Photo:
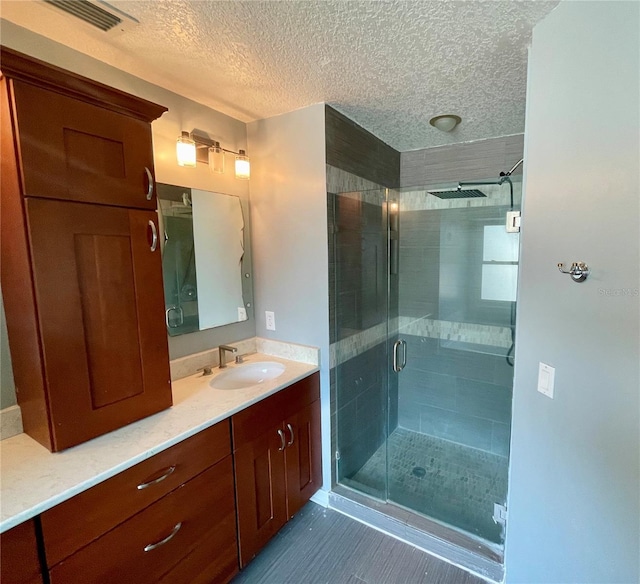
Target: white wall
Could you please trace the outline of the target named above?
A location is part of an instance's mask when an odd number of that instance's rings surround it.
[[[251,196],[256,308],[256,328],[258,336],[320,347],[324,461],[330,460],[329,362],[328,265],[324,103],[316,105],[275,117],[250,123],[248,127],[248,140],[252,158]],[[275,312],[276,331],[266,331],[265,310]],[[324,484],[330,486],[330,470],[326,463],[323,470]]]
[[[525,192],[519,291],[509,507],[506,543],[506,571],[508,583],[637,583],[640,579],[640,421],[639,322],[640,252],[639,166],[640,154],[639,44],[640,6],[637,2],[564,2],[534,29],[530,60],[525,142]],[[555,400],[535,391],[539,360],[556,368]],[[586,282],[578,284],[558,272],[556,262],[586,261],[593,272]]]
[[[182,131],[198,130],[221,142],[222,146],[231,150],[246,149],[246,124],[193,101],[149,83],[6,21],[2,19],[0,31],[3,45],[63,68],[167,107],[170,110],[152,124],[154,160],[157,181],[172,184],[240,196],[248,218],[249,181],[235,180],[231,158],[227,160],[227,170],[224,175],[211,174],[206,164],[200,164],[195,168],[178,167],[175,160],[175,141]],[[250,312],[250,321],[176,337],[169,339],[171,359],[255,335],[255,323]],[[248,240],[246,246],[250,260],[251,246]]]

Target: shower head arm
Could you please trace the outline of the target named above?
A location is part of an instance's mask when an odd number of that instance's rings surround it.
[[[509,177],[519,166],[523,164],[524,160],[522,157],[509,171],[505,173],[501,173],[501,176],[505,177]]]
[[[499,185],[503,183],[505,179],[500,179],[498,180],[488,180],[466,181],[462,181],[458,183],[458,189],[465,186],[493,185]]]

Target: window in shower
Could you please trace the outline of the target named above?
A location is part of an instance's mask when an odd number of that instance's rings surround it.
[[[485,225],[483,232],[483,257],[481,281],[481,299],[486,300],[514,302],[516,300],[518,265],[519,233],[507,233],[504,224],[499,225]]]

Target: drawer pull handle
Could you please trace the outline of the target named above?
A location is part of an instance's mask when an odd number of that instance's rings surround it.
[[[153,195],[154,185],[154,181],[153,176],[149,168],[145,167],[145,171],[147,178],[148,186],[146,194],[146,198],[147,200],[151,200]]]
[[[142,490],[161,482],[167,478],[176,470],[176,466],[172,465],[166,470],[164,474],[157,478],[147,482],[137,485],[137,490]]]
[[[278,451],[282,451],[285,449],[285,445],[286,443],[284,433],[282,430],[278,429],[277,432],[279,436],[281,441],[281,445],[278,449]]]
[[[148,552],[153,550],[169,542],[178,532],[182,526],[182,522],[178,522],[174,527],[171,533],[166,537],[157,543],[149,544],[144,547],[144,552]]]
[[[293,445],[294,441],[294,431],[292,425],[289,423],[287,423],[287,429],[289,430],[290,434],[291,437],[289,443],[288,441],[287,446],[289,446]]]

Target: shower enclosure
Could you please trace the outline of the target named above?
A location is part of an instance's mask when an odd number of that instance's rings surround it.
[[[333,395],[334,483],[378,500],[388,502],[494,544],[502,545],[504,528],[498,513],[506,502],[512,392],[519,233],[506,231],[507,212],[520,209],[521,189],[520,179],[503,177],[473,185],[455,183],[434,188],[384,189],[328,195],[331,296],[331,376]]]

